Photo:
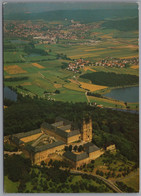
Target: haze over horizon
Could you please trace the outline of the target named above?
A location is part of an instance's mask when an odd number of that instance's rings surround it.
[[[20,3],[14,2],[3,3],[4,13],[5,14],[17,13],[26,12],[37,13],[49,11],[62,10],[81,10],[86,9],[90,10],[101,9],[136,9],[138,8],[138,4],[136,3],[132,3],[110,2],[104,3],[106,2],[22,2]]]

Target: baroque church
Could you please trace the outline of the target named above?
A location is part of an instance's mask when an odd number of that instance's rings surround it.
[[[75,129],[72,122],[63,118],[59,117],[58,116],[53,124],[46,123],[46,122],[42,123],[40,129],[37,129],[32,131],[15,134],[10,136],[9,139],[11,143],[17,146],[22,150],[26,157],[31,159],[33,165],[34,164],[39,164],[43,161],[44,161],[48,160],[50,155],[54,153],[58,154],[63,157],[63,159],[71,163],[71,165],[75,168],[80,167],[81,165],[90,163],[92,159],[93,160],[97,158],[102,155],[105,151],[104,149],[100,149],[95,145],[92,142],[92,120],[91,118],[87,119],[83,119],[81,129]],[[73,147],[77,145],[78,146],[83,146],[83,150],[80,152],[72,150],[70,151],[65,151],[65,147],[70,145]],[[115,150],[115,145],[110,145],[112,146],[107,147],[107,150]]]

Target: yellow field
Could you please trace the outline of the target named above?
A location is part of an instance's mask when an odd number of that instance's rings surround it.
[[[32,65],[38,68],[44,69],[42,68],[45,68],[41,65],[37,63],[32,63]]]
[[[71,79],[67,79],[70,81],[75,84],[79,84],[79,82],[75,80]]]
[[[107,34],[105,35],[100,36],[103,38],[110,38],[111,40],[112,36],[111,34]]]
[[[105,102],[118,105],[121,105],[125,107],[125,106],[124,102],[120,102],[115,100],[110,99],[112,100],[108,99],[101,98],[90,96],[89,95],[90,100],[99,101],[101,101],[101,103]]]
[[[54,84],[54,87],[57,88],[61,88],[62,86],[62,84]]]
[[[90,70],[91,71],[95,72],[97,71],[89,67],[84,67],[86,66],[83,67],[84,71]]]
[[[105,48],[92,48],[94,49],[89,49],[83,51],[89,52],[92,51],[105,50]]]
[[[71,58],[79,58],[83,57],[83,58],[95,56],[95,57],[98,56],[100,56],[92,53],[87,53],[85,54],[72,55],[74,56],[67,55]],[[106,52],[107,52],[107,51],[106,50]]]
[[[14,74],[24,73],[28,72],[22,69],[22,68],[17,65],[13,65],[9,66],[5,66],[4,69],[8,74]]]
[[[139,65],[134,65],[130,67],[133,69],[139,69]]]
[[[12,77],[7,75],[5,76],[3,77],[5,78],[12,78]]]
[[[74,90],[84,92],[84,90],[80,88],[77,84],[71,83],[67,84],[65,84],[64,87],[70,89],[70,90]]]
[[[119,58],[122,59],[127,58],[125,59],[131,58],[138,57],[138,55],[133,55],[135,56],[127,56]]]
[[[103,86],[91,84],[86,83],[82,82],[80,82],[82,88],[87,89],[93,92],[94,91],[95,91],[107,88],[107,86]]]
[[[32,83],[30,82],[25,82],[21,85],[23,86],[28,85],[32,85]]]

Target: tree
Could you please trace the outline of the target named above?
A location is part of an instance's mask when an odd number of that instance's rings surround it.
[[[51,158],[48,164],[48,166],[52,165],[53,161]]]
[[[94,164],[95,162],[95,160],[91,160],[91,163]]]
[[[78,147],[76,144],[73,149],[75,152],[77,151]]]
[[[69,151],[69,147],[67,146],[65,146],[65,151]]]
[[[69,145],[69,151],[72,151],[72,145]]]
[[[24,192],[26,188],[26,184],[21,181],[21,182],[18,188],[18,192],[20,193],[24,193]]]
[[[45,167],[46,163],[43,161],[41,161],[41,166],[44,167]]]
[[[83,146],[81,144],[78,148],[78,152],[84,151],[83,150]]]
[[[26,181],[30,180],[30,178],[29,174],[31,167],[31,163],[30,159],[26,159],[19,155],[12,155],[14,156],[10,156],[5,159],[4,164],[5,174],[9,176],[7,177],[14,182],[19,181],[19,180]]]
[[[60,94],[60,91],[59,90],[55,90],[55,92],[53,93]]]

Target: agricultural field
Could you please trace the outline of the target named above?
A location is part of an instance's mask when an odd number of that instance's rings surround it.
[[[98,85],[85,83],[86,82],[80,82],[81,88],[88,90],[92,92],[96,91],[107,88],[107,86]]]
[[[108,58],[130,59],[139,56],[138,51],[138,31],[137,18],[132,16],[130,17],[125,17],[124,21],[120,20],[120,15],[117,19],[113,18],[109,19],[105,18],[96,20],[90,18],[79,26],[83,29],[82,31],[68,20],[62,20],[59,15],[57,20],[47,21],[43,16],[43,20],[37,20],[28,21],[30,25],[41,25],[45,26],[39,30],[43,36],[46,31],[47,30],[54,33],[58,30],[60,38],[53,39],[53,42],[35,39],[24,37],[19,38],[16,34],[11,36],[10,31],[4,39],[4,86],[11,86],[23,95],[38,96],[47,99],[52,99],[56,101],[83,102],[91,103],[95,102],[106,107],[117,107],[126,108],[123,102],[116,100],[94,97],[86,97],[86,91],[93,92],[97,92],[101,94],[111,90],[111,85],[113,88],[120,86],[138,85],[139,67],[140,66],[131,64],[130,66],[124,67],[115,67],[93,66],[94,63],[103,59]],[[80,58],[91,62],[91,66],[87,65],[81,68],[78,72],[67,70],[67,66]],[[25,81],[19,80],[11,80],[16,77],[27,77]],[[129,103],[130,107],[135,109],[139,103]],[[21,24],[21,29],[24,22],[16,19],[18,29],[18,24]],[[66,37],[74,31],[75,33],[74,37],[68,38]],[[5,21],[8,26],[13,23],[12,19],[11,21]],[[111,78],[110,85],[106,78]],[[53,93],[57,90],[59,90],[59,94]],[[124,22],[126,22],[126,29],[124,26]],[[116,27],[115,23],[116,23],[120,26]],[[62,25],[61,29],[59,29],[60,25]],[[130,26],[132,23],[132,29]],[[103,73],[105,75],[99,75]],[[8,78],[12,78],[9,81]]]

